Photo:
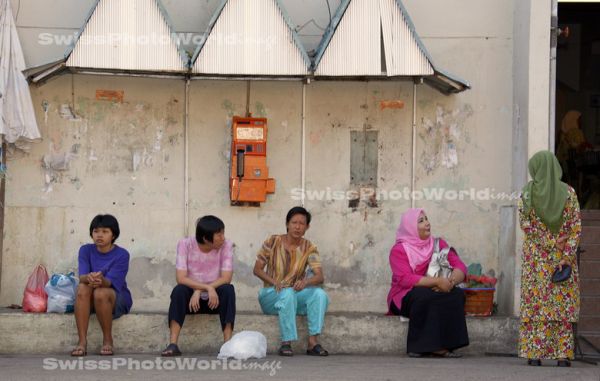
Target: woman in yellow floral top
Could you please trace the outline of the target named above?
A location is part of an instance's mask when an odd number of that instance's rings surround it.
[[[562,172],[556,157],[550,151],[540,151],[529,160],[529,171],[533,180],[524,187],[519,203],[519,212],[520,226],[524,233],[522,265],[519,343],[519,356],[528,359],[528,365],[540,366],[542,359],[558,359],[558,366],[570,366],[570,361],[574,356],[574,347],[572,326],[578,319],[580,302],[579,293],[579,283],[576,256],[581,230],[581,224],[578,200],[574,190],[560,180]],[[569,279],[560,283],[553,283],[551,279],[555,269],[566,265],[572,266],[572,273]]]

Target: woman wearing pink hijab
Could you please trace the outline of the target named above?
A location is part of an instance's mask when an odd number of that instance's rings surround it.
[[[455,286],[463,281],[467,270],[454,249],[449,250],[448,261],[453,270],[448,278],[425,276],[433,254],[434,240],[430,231],[431,226],[423,209],[410,209],[402,215],[396,238],[396,243],[391,250],[389,259],[392,272],[392,281],[387,300],[390,314],[404,316],[410,319],[407,340],[407,352],[412,358],[427,355],[442,357],[462,357],[453,351],[469,344],[464,311],[464,292]],[[439,239],[440,250],[449,246],[444,240]]]

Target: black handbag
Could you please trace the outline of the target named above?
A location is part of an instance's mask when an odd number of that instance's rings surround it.
[[[555,283],[559,283],[569,279],[571,276],[572,271],[571,266],[567,265],[563,265],[561,270],[559,270],[559,267],[556,268],[552,276],[552,282]]]

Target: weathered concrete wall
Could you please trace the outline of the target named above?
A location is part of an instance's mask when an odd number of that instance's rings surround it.
[[[183,81],[79,76],[63,76],[32,92],[45,139],[27,155],[11,160],[8,183],[6,236],[1,296],[3,303],[18,303],[27,274],[39,260],[54,272],[75,268],[78,245],[88,241],[88,224],[95,213],[113,212],[121,221],[122,235],[118,242],[132,253],[129,281],[137,310],[165,309],[174,279],[175,244],[183,234]],[[332,297],[331,310],[383,310],[390,277],[388,255],[400,215],[410,204],[410,199],[381,199],[375,207],[362,200],[355,208],[349,208],[347,199],[315,198],[313,192],[355,190],[349,186],[350,130],[379,130],[379,167],[378,190],[383,194],[410,187],[412,103],[412,84],[405,82],[316,82],[307,87],[307,192],[306,205],[315,215],[307,236],[321,248],[328,287]],[[228,235],[236,244],[236,282],[240,309],[257,310],[256,293],[261,283],[250,273],[256,250],[268,234],[284,232],[285,211],[300,202],[292,198],[300,185],[301,127],[301,84],[296,82],[260,82],[251,84],[251,112],[270,119],[268,158],[271,175],[278,181],[276,193],[259,209],[228,206],[228,165],[231,116],[245,112],[246,83],[233,81],[193,81],[190,94],[190,234],[197,216],[213,212],[224,219]],[[508,172],[510,160],[496,161],[495,157],[510,157],[510,136],[495,125],[498,115],[483,112],[477,117],[478,102],[474,93],[446,98],[423,86],[418,86],[418,187],[452,190],[493,188],[508,191],[508,177],[488,175]],[[448,238],[468,262],[479,261],[487,268],[497,267],[498,202],[461,200],[417,201],[428,209],[436,233]],[[124,104],[95,100],[96,89],[125,90]],[[449,145],[456,146],[458,162],[449,169],[442,164]],[[399,99],[407,103],[403,109],[380,109],[380,100]],[[76,103],[71,115],[71,81]],[[47,118],[42,106],[47,101]]]
[[[175,243],[184,233],[184,82],[179,80],[67,75],[32,90],[37,116],[44,138],[28,155],[16,155],[9,163],[6,204],[6,219],[0,304],[19,303],[28,272],[41,260],[54,272],[76,267],[77,248],[88,240],[88,221],[98,212],[114,213],[121,221],[122,235],[118,242],[133,254],[129,279],[136,310],[165,310],[174,280]],[[417,87],[417,124],[416,189],[441,190],[448,197],[435,201],[417,200],[415,205],[427,208],[435,234],[445,236],[467,262],[478,262],[502,275],[499,247],[507,239],[501,235],[501,209],[513,201],[486,199],[486,194],[512,193],[513,55],[512,6],[500,1],[470,2],[474,10],[468,13],[460,1],[405,1],[427,48],[440,66],[469,80],[474,89],[448,98],[422,84]],[[362,201],[352,209],[346,199],[327,198],[327,191],[357,190],[350,186],[350,130],[379,131],[377,190],[383,195],[410,189],[413,84],[409,82],[374,82],[314,82],[307,85],[306,190],[325,193],[324,198],[307,197],[306,206],[315,216],[307,237],[320,247],[333,311],[383,311],[390,280],[388,255],[401,213],[410,206],[410,200],[398,195],[372,203]],[[190,232],[197,216],[214,212],[226,222],[226,235],[236,243],[235,281],[240,310],[259,310],[256,295],[261,283],[251,274],[256,250],[268,234],[284,232],[285,211],[300,202],[292,198],[300,184],[302,83],[283,81],[252,82],[250,108],[254,115],[269,117],[268,163],[278,188],[260,208],[229,207],[228,197],[230,119],[245,112],[246,82],[234,81],[198,81],[192,81],[190,95],[189,156]],[[98,89],[125,91],[123,104],[95,100]],[[470,195],[456,201],[454,191],[483,191],[473,200]],[[404,108],[380,108],[384,100],[404,101]],[[440,12],[428,12],[434,6]]]

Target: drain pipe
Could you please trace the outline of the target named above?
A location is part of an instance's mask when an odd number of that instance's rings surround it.
[[[302,84],[302,104],[301,127],[301,206],[304,207],[305,203],[305,197],[306,175],[306,85],[311,82],[308,77]]]
[[[185,98],[184,102],[185,106],[184,123],[184,236],[188,236],[189,222],[189,102],[189,98],[190,80],[188,76],[185,83]]]
[[[410,194],[411,202],[411,208],[415,208],[415,200],[413,196],[414,195],[416,179],[416,122],[416,114],[417,106],[416,108],[417,94],[417,83],[415,80],[413,83],[413,100],[412,123],[412,144],[411,181],[411,196]]]

